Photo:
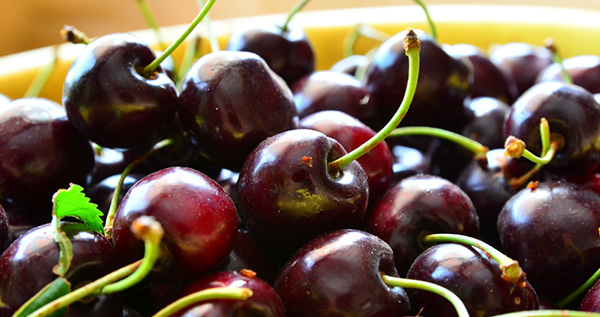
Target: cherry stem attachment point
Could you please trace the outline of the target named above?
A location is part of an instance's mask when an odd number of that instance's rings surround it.
[[[172,303],[153,315],[153,317],[168,317],[185,308],[198,302],[219,299],[244,300],[250,298],[253,294],[252,290],[248,288],[232,287],[216,287],[214,288],[204,289],[181,298]]]
[[[507,281],[520,286],[524,286],[525,280],[525,274],[519,265],[518,262],[510,258],[490,245],[478,239],[469,236],[458,234],[451,234],[442,233],[438,234],[428,234],[421,238],[420,242],[424,245],[428,245],[451,242],[465,244],[480,249],[488,256],[497,262],[502,273],[502,278]]]
[[[190,25],[186,29],[183,34],[170,45],[167,49],[162,52],[162,54],[155,59],[143,69],[142,73],[145,77],[149,77],[170,54],[176,49],[195,28],[202,20],[206,16],[216,0],[208,0],[206,4],[194,19]]]
[[[329,163],[329,169],[334,176],[346,166],[368,152],[382,141],[397,127],[408,111],[412,102],[416,89],[419,75],[420,53],[420,43],[415,32],[409,27],[404,39],[404,46],[406,54],[408,57],[408,76],[407,85],[403,99],[398,109],[390,121],[376,134],[370,139],[357,148],[343,156]]]
[[[432,37],[437,40],[438,39],[437,34],[436,28],[430,15],[426,5],[425,4],[422,0],[414,0],[414,2],[422,8],[427,20]]]
[[[302,10],[302,8],[311,0],[299,0],[288,14],[286,19],[284,23],[281,27],[282,32],[286,32],[288,29],[289,24],[294,16],[300,11]]]
[[[552,38],[548,38],[545,42],[545,47],[550,50],[553,61],[560,67],[561,73],[561,74],[563,81],[569,84],[573,84],[573,82],[572,78],[566,69],[564,65],[563,60],[553,39]]]
[[[474,154],[476,160],[486,159],[486,155],[489,150],[490,149],[480,143],[460,134],[440,128],[420,126],[411,126],[407,127],[395,128],[389,135],[388,138],[399,137],[409,135],[423,135],[436,137],[454,142],[460,145]]]
[[[106,238],[111,239],[112,237],[112,231],[119,198],[123,184],[126,178],[130,173],[132,169],[136,167],[148,157],[156,152],[156,151],[174,144],[174,139],[164,139],[156,144],[147,152],[143,154],[143,155],[127,165],[123,172],[122,172],[112,197],[108,212],[107,213],[106,222],[104,228]]]
[[[398,287],[416,289],[432,292],[441,296],[448,300],[454,307],[458,316],[459,317],[469,317],[470,315],[466,307],[459,297],[449,290],[448,289],[434,283],[418,280],[395,277],[389,276],[381,273],[381,277],[385,284],[390,287]]]

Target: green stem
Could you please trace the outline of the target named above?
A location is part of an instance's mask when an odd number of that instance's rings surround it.
[[[458,234],[453,234],[442,233],[438,234],[428,234],[421,239],[422,244],[427,245],[451,242],[465,244],[482,250],[487,255],[493,259],[498,263],[504,279],[515,284],[520,284],[524,282],[525,274],[519,265],[518,262],[510,258],[490,245],[478,239],[469,236]]]
[[[52,61],[40,69],[29,86],[24,95],[25,98],[29,98],[38,97],[53,71],[58,61],[58,55],[57,48],[55,45],[53,52]]]
[[[550,149],[550,140],[551,136],[549,126],[549,124],[546,118],[542,118],[540,121],[540,134],[542,147],[542,151],[541,152],[542,156],[545,156]]]
[[[198,57],[199,53],[200,44],[202,40],[201,36],[197,36],[188,46],[187,44],[182,60],[180,67],[180,70],[177,75],[175,81],[178,87],[180,87],[187,72],[191,67],[195,59]]]
[[[522,311],[491,316],[489,317],[600,317],[600,313],[594,313],[581,311],[567,310],[537,310],[535,311]]]
[[[253,295],[251,290],[249,288],[231,287],[217,287],[213,288],[205,289],[181,298],[172,303],[153,315],[153,317],[168,317],[185,308],[190,305],[203,301],[219,299],[245,300]]]
[[[514,189],[522,188],[520,187],[526,182],[546,164],[536,164],[533,168],[523,175],[517,178],[512,178],[514,179],[509,180],[509,185]],[[555,154],[558,147],[558,142],[551,142],[550,147],[547,152],[543,161],[551,161]]]
[[[181,36],[177,39],[159,56],[143,69],[142,74],[148,77],[156,70],[163,61],[165,59],[176,49],[195,28],[202,20],[206,16],[216,0],[209,0],[206,4],[194,19]]]
[[[420,0],[414,0],[423,10],[426,16],[426,17],[429,27],[432,37],[437,40],[438,39],[437,34],[437,32],[435,26],[426,6],[425,3]]]
[[[557,46],[555,45],[554,40],[550,38],[546,40],[545,47],[549,49],[551,51],[553,60],[560,68],[563,81],[569,84],[573,84],[573,82],[572,78],[564,66],[563,60],[561,56],[558,52]]]
[[[299,0],[288,14],[286,19],[284,23],[281,28],[282,32],[286,32],[288,29],[289,24],[294,16],[311,0]]]
[[[390,38],[390,35],[377,29],[376,29],[369,25],[359,23],[351,30],[345,38],[343,42],[344,56],[346,57],[354,55],[354,49],[357,41],[360,36],[365,36],[369,38],[383,42]]]
[[[600,278],[600,269],[598,269],[588,280],[577,289],[566,297],[558,302],[556,306],[560,308],[563,308],[570,304],[572,301],[578,298],[590,289]]]
[[[159,142],[155,145],[147,152],[143,155],[127,165],[123,172],[122,172],[112,197],[108,212],[107,213],[106,222],[104,227],[105,235],[108,239],[112,239],[112,231],[114,223],[115,216],[118,205],[120,194],[126,177],[130,174],[131,170],[137,166],[142,162],[148,157],[157,151],[170,145],[174,144],[174,139],[166,139]]]
[[[68,42],[75,44],[82,44],[86,45],[90,43],[91,39],[83,32],[79,30],[75,27],[71,25],[64,25],[62,29],[61,28],[60,33],[63,39]]]
[[[448,140],[456,143],[475,154],[476,159],[480,159],[485,158],[486,154],[489,150],[489,148],[476,141],[457,133],[439,128],[431,127],[409,126],[411,127],[403,127],[394,129],[389,135],[388,138],[410,135],[423,135],[436,137]]]
[[[381,277],[386,285],[390,287],[398,287],[407,288],[418,289],[431,292],[439,295],[445,298],[453,305],[456,310],[458,317],[468,317],[470,316],[467,309],[464,304],[457,295],[456,295],[451,291],[439,285],[429,282],[418,280],[408,279],[404,278],[392,277],[381,273]]]
[[[220,48],[219,43],[217,38],[214,34],[212,27],[210,16],[208,13],[205,19],[205,25],[208,38],[211,49],[212,52],[216,52],[220,51]],[[198,6],[202,8],[205,4],[204,0],[198,0]]]
[[[419,75],[420,53],[420,43],[416,35],[412,29],[409,29],[405,37],[404,42],[405,50],[408,57],[409,66],[409,70],[406,90],[402,101],[397,111],[389,122],[374,136],[359,147],[334,161],[329,163],[329,169],[334,174],[340,171],[346,166],[368,152],[386,138],[398,125],[404,117],[409,109],[415,93]]]
[[[146,0],[136,0],[136,1],[145,20],[148,25],[154,32],[156,38],[161,50],[166,50],[168,46],[164,40],[159,27],[150,9]]]
[[[119,280],[133,273],[139,266],[142,261],[141,260],[121,268],[95,281],[85,285],[45,305],[34,312],[28,317],[41,317],[48,316],[57,311],[71,304],[76,302],[82,298],[98,294],[99,290],[104,286]]]

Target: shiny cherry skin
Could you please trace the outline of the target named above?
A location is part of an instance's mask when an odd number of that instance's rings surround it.
[[[492,97],[477,97],[471,99],[466,106],[468,110],[472,115],[469,121],[461,130],[461,134],[484,145],[491,149],[504,147],[505,138],[503,137],[504,131],[504,120],[510,109],[510,105],[500,99]]]
[[[70,182],[84,185],[92,170],[94,163],[94,153],[88,140],[73,125],[68,119],[63,108],[58,104],[47,99],[37,98],[24,98],[15,100],[0,107],[0,200],[10,200],[18,204],[29,207],[36,208],[45,215],[49,215],[52,202],[52,196],[58,189],[68,187]]]
[[[404,179],[389,189],[376,205],[369,209],[368,215],[365,221],[365,230],[377,236],[390,245],[393,250],[397,270],[400,275],[404,276],[415,259],[423,250],[419,242],[420,235],[425,232],[438,233],[455,233],[478,237],[479,233],[479,226],[477,213],[469,197],[456,185],[445,179],[436,176],[421,174]]]
[[[52,230],[48,223],[34,228],[21,236],[0,256],[0,300],[3,304],[0,308],[0,316],[10,316],[23,304],[49,283],[55,280],[57,276],[53,271],[53,267],[58,264],[60,249],[52,235]],[[103,276],[121,267],[121,263],[112,243],[102,235],[91,230],[88,226],[78,223],[62,222],[61,227],[71,241],[73,248],[73,259],[65,277],[71,284],[72,289],[78,288]],[[70,305],[67,316],[118,316],[123,310],[123,298],[121,292],[109,295],[99,295],[89,301],[85,300]]]
[[[296,249],[319,234],[336,229],[357,227],[365,214],[368,201],[368,180],[366,174],[358,162],[354,161],[340,171],[332,171],[327,164],[347,153],[340,143],[318,131],[305,129],[295,129],[278,134],[261,142],[248,157],[239,176],[237,192],[239,213],[249,232],[284,249]]]
[[[298,116],[291,91],[284,81],[270,69],[262,58],[254,53],[244,52],[221,51],[207,54],[200,58],[187,73],[182,83],[180,96],[181,108],[179,115],[184,131],[190,135],[193,143],[205,157],[230,170],[239,171],[246,157],[255,146],[269,136],[288,130],[296,128],[298,123]]]
[[[370,139],[376,134],[371,128],[354,117],[341,111],[330,110],[328,111],[321,111],[313,113],[301,119],[299,125],[300,128],[311,129],[319,131],[341,143],[345,150],[349,152],[357,148]],[[393,158],[390,150],[387,144],[384,140],[357,160],[367,174],[369,185],[369,199],[371,203],[376,201],[383,195],[390,185],[393,178]]]
[[[592,93],[600,93],[600,81],[598,77],[600,73],[600,56],[596,55],[580,55],[565,59],[564,59],[562,63],[575,85],[581,86]],[[562,69],[559,64],[554,63],[554,64],[548,66],[539,73],[536,82],[551,81],[563,81],[562,73]]]
[[[405,178],[419,174],[430,174],[430,156],[422,151],[412,147],[396,144],[391,149],[394,160],[393,169],[394,175],[392,183],[390,186],[394,185]]]
[[[108,213],[115,190],[121,177],[121,174],[117,174],[108,177],[90,186],[86,190],[86,196],[90,198],[90,202],[96,204],[99,210],[103,212],[105,217]],[[128,174],[125,178],[121,187],[118,203],[120,204],[128,190],[138,181],[144,177],[144,174]]]
[[[421,61],[417,88],[410,109],[401,123],[400,126],[423,125],[444,128],[456,131],[461,127],[464,122],[463,103],[469,95],[472,81],[472,66],[461,59],[457,59],[447,54],[437,42],[430,36],[419,30],[415,30],[421,44],[420,57]],[[375,52],[365,75],[365,86],[370,96],[369,105],[376,108],[379,124],[373,127],[376,131],[387,122],[397,110],[403,98],[408,77],[408,59],[403,46],[406,30],[393,36],[381,44]]]
[[[539,306],[537,294],[533,287],[526,280],[522,283],[514,283],[503,279],[498,263],[483,253],[480,249],[469,246],[453,243],[444,243],[430,247],[417,257],[411,266],[406,278],[421,280],[434,283],[446,288],[458,296],[465,305],[471,316],[489,316],[506,313],[527,310],[537,310]],[[412,312],[419,312],[423,306],[422,316],[457,316],[456,311],[446,299],[434,293],[413,289],[407,289],[411,303]]]
[[[381,279],[381,273],[391,276],[398,276],[394,263],[393,251],[384,241],[364,231],[349,229],[342,229],[329,232],[316,237],[300,249],[284,266],[275,283],[274,287],[282,299],[289,317],[302,316],[402,316],[408,312],[410,305],[404,288],[387,286]]]
[[[600,313],[600,282],[597,281],[586,293],[581,301],[578,309],[581,311],[592,312]]]
[[[65,78],[62,101],[70,121],[92,141],[103,147],[122,149],[148,148],[165,135],[169,125],[177,110],[177,90],[174,83],[161,68],[148,76],[142,75],[142,69],[155,59],[154,53],[148,45],[132,34],[117,34],[104,35],[88,44],[74,61]]]
[[[10,226],[8,219],[8,216],[1,204],[0,207],[0,254],[5,250],[12,241],[12,234]]]
[[[235,206],[229,197],[216,182],[204,174],[190,168],[182,167],[170,167],[148,175],[131,187],[116,211],[113,233],[113,240],[116,248],[125,263],[129,263],[142,259],[144,250],[143,242],[135,238],[130,229],[133,220],[143,215],[152,216],[161,223],[165,233],[162,241],[161,254],[150,276],[153,281],[176,282],[196,277],[207,272],[223,262],[232,250],[238,227],[238,221]]]
[[[539,155],[541,151],[540,128],[540,121],[543,117],[548,120],[550,131],[559,144],[557,151],[551,162],[544,166],[545,169],[561,176],[579,176],[592,172],[597,169],[600,161],[600,105],[595,100],[592,94],[579,86],[558,82],[545,82],[536,85],[520,96],[512,106],[506,118],[504,126],[504,137],[513,136],[524,141],[528,150]]]
[[[260,278],[246,275],[237,271],[219,271],[204,276],[184,286],[179,292],[179,298],[199,291],[216,287],[240,287],[249,288],[254,294],[246,300],[227,300],[225,299],[204,301],[196,304],[190,305],[174,315],[178,317],[196,317],[237,316],[261,316],[286,317],[286,312],[282,300],[272,287]]]
[[[290,87],[299,79],[313,72],[315,68],[315,55],[311,44],[303,29],[290,23],[284,31],[281,26],[270,24],[268,25],[261,25],[244,29],[236,29],[230,36],[226,49],[232,51],[244,51],[256,53],[264,59],[270,68],[281,77]]]
[[[506,254],[518,262],[526,273],[528,279],[539,295],[553,301],[559,301],[585,282],[600,266],[600,238],[597,231],[600,226],[600,196],[592,191],[568,182],[552,181],[554,182],[541,182],[532,188],[526,188],[521,190],[508,200],[498,217],[498,232]]]

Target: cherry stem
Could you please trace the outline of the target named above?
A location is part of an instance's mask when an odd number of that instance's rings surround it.
[[[205,18],[205,23],[206,31],[208,36],[209,42],[211,49],[212,52],[216,52],[220,51],[220,48],[218,40],[214,34],[212,30],[212,26],[210,17],[209,13]],[[204,0],[198,0],[198,5],[199,7],[203,7],[205,5]]]
[[[489,148],[476,141],[457,133],[440,128],[419,126],[411,126],[409,127],[403,127],[394,129],[389,135],[388,138],[405,136],[408,135],[423,135],[436,137],[448,140],[458,144],[471,152],[473,152],[476,160],[484,159],[486,158],[486,154],[489,150]]]
[[[600,317],[600,313],[596,313],[580,311],[570,310],[537,310],[533,311],[522,311],[502,314],[500,315],[489,316],[492,317]]]
[[[146,0],[136,0],[139,8],[145,20],[148,25],[154,32],[156,38],[161,50],[166,50],[168,46],[164,40],[159,27],[152,13]]]
[[[281,28],[282,32],[286,32],[288,29],[289,24],[294,16],[311,0],[299,0],[295,5],[290,12],[289,12],[285,21]]]
[[[126,178],[130,173],[132,169],[136,167],[148,157],[156,152],[156,151],[174,144],[174,139],[164,139],[156,144],[147,152],[140,157],[128,164],[122,173],[113,193],[113,194],[107,215],[106,222],[104,228],[106,238],[111,239],[112,237],[112,231],[119,198],[123,184]]]
[[[555,304],[559,308],[563,308],[570,304],[574,300],[578,298],[583,294],[589,290],[600,278],[600,269],[598,269],[588,280],[577,289],[566,297]]]
[[[562,78],[566,83],[573,84],[573,82],[572,78],[566,69],[564,65],[563,60],[561,56],[558,52],[558,49],[553,40],[554,39],[548,38],[545,42],[545,47],[551,51],[553,61],[558,64],[559,68],[560,67]]]
[[[57,50],[59,49],[55,46],[52,51],[53,53],[51,62],[42,67],[38,72],[29,86],[24,95],[25,98],[29,98],[38,97],[53,71],[55,67],[58,62],[58,53]]]
[[[429,245],[439,243],[444,243],[451,242],[465,244],[482,250],[484,254],[497,262],[502,273],[502,278],[507,281],[524,287],[525,278],[525,274],[519,265],[518,262],[510,258],[492,246],[478,239],[469,236],[458,234],[438,233],[440,234],[429,234],[421,238],[420,242],[424,245]]]
[[[536,173],[546,164],[536,164],[533,168],[523,175],[517,178],[514,178],[509,181],[509,185],[514,189],[518,189],[530,179]],[[549,162],[555,154],[558,147],[558,142],[551,142],[550,147],[548,151],[545,156]]]
[[[214,288],[204,289],[181,298],[170,304],[153,315],[153,317],[167,317],[172,315],[188,306],[204,301],[218,299],[245,300],[252,296],[253,294],[252,290],[248,288],[238,287],[216,287]]]
[[[106,275],[103,277],[81,287],[45,305],[34,312],[28,317],[38,317],[49,316],[53,313],[83,298],[97,294],[99,289],[106,285],[113,283],[130,275],[137,270],[143,260],[135,262]]]
[[[180,67],[180,71],[176,75],[176,80],[174,80],[179,88],[187,72],[191,67],[193,63],[193,61],[197,58],[199,54],[200,44],[202,40],[201,36],[197,36],[190,44],[186,46],[186,49],[183,56]]]
[[[534,163],[544,165],[549,163],[553,157],[553,152],[550,156],[551,145],[551,135],[548,122],[544,117],[540,121],[540,133],[542,148],[541,158],[526,149],[525,143],[521,140],[513,136],[508,137],[505,142],[505,155],[513,158],[518,158],[523,157]]]
[[[357,42],[360,36],[364,36],[378,41],[383,42],[390,38],[390,35],[371,26],[363,23],[358,23],[348,34],[345,38],[343,42],[344,54],[345,57],[351,56],[355,54],[354,50]]]
[[[149,274],[158,258],[160,251],[160,245],[164,232],[161,224],[152,217],[148,216],[143,216],[136,219],[132,222],[131,229],[135,236],[135,237],[144,241],[145,249],[144,257],[138,269],[133,273],[124,279],[112,284],[107,285],[102,289],[102,293],[107,294],[119,292],[127,289],[135,285],[144,279]]]
[[[64,25],[62,29],[61,28],[60,33],[63,39],[68,42],[75,44],[83,44],[88,45],[91,41],[91,39],[83,32],[71,25]]]
[[[187,27],[183,34],[170,45],[167,49],[163,51],[161,55],[156,58],[149,64],[143,69],[142,73],[148,78],[159,66],[185,39],[189,35],[208,13],[211,8],[216,0],[209,0],[206,4],[194,19],[191,24]]]
[[[440,295],[446,299],[453,305],[456,310],[458,317],[468,317],[470,316],[466,307],[459,297],[451,291],[441,286],[434,283],[419,280],[402,278],[389,276],[381,273],[381,277],[385,284],[390,287],[400,287],[405,288],[418,289],[431,292]]]
[[[424,2],[423,2],[420,0],[414,0],[414,2],[420,6],[423,10],[426,16],[426,17],[429,27],[432,37],[437,40],[438,39],[437,34],[437,33],[434,22],[429,13],[427,7]]]
[[[386,138],[398,125],[404,117],[409,109],[413,99],[416,89],[419,75],[420,53],[420,43],[415,32],[409,28],[404,40],[404,48],[409,61],[407,87],[403,99],[398,109],[390,121],[376,134],[370,139],[354,150],[339,158],[329,163],[329,169],[335,174],[349,164],[368,152]]]

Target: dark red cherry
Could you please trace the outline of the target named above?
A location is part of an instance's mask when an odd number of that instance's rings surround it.
[[[237,234],[238,222],[235,206],[229,197],[216,182],[204,174],[192,169],[183,167],[170,167],[146,176],[129,189],[116,212],[113,233],[113,240],[116,248],[126,264],[142,259],[144,249],[143,242],[135,238],[130,229],[133,220],[143,215],[152,216],[161,223],[165,233],[162,243],[160,258],[153,269],[151,278],[156,281],[175,281],[188,280],[207,272],[223,262],[231,251]]]
[[[226,50],[235,51],[244,51],[256,53],[263,58],[271,69],[277,74],[282,77],[287,84],[291,86],[299,79],[313,72],[315,67],[315,58],[312,46],[303,29],[293,24],[288,24],[285,30],[282,30],[281,26],[270,24],[246,28],[241,28],[234,30],[229,39]]]
[[[407,313],[410,305],[404,288],[387,286],[381,278],[381,273],[391,276],[398,276],[394,263],[394,257],[391,248],[382,240],[371,234],[357,230],[346,229],[334,231],[318,236],[304,246],[287,262],[277,279],[274,286],[284,303],[288,316],[401,316]]]
[[[466,106],[468,112],[472,113],[472,116],[462,129],[461,134],[484,145],[491,149],[504,147],[505,138],[504,137],[504,121],[506,116],[510,109],[510,105],[499,99],[491,97],[478,97],[470,100]]]
[[[11,200],[18,204],[34,208],[44,215],[49,215],[52,202],[52,195],[60,188],[66,188],[70,183],[85,184],[92,171],[94,163],[94,153],[89,142],[73,125],[68,119],[63,108],[58,104],[50,100],[38,98],[26,98],[15,100],[0,107],[0,200]]]
[[[471,316],[489,316],[506,313],[527,310],[537,310],[539,306],[538,298],[534,289],[527,281],[520,283],[515,283],[505,280],[497,262],[493,260],[484,253],[480,249],[455,243],[444,243],[429,248],[417,257],[410,268],[407,278],[431,282],[446,288],[458,296],[465,305]],[[441,317],[448,316],[457,316],[456,311],[445,298],[433,293],[414,289],[407,289],[411,303],[411,310],[416,313],[424,308],[420,315]]]
[[[86,196],[90,198],[90,202],[96,204],[99,210],[103,212],[105,217],[109,210],[115,190],[117,187],[122,174],[117,174],[108,177],[92,185],[86,189]],[[120,203],[127,192],[135,183],[146,175],[141,174],[128,174],[125,178],[122,184],[118,201]]]
[[[0,254],[5,250],[12,241],[12,234],[10,226],[6,212],[2,206],[1,204],[0,207]]]
[[[390,188],[374,207],[369,210],[365,223],[365,230],[379,237],[391,246],[393,250],[397,270],[401,276],[405,275],[414,259],[423,251],[419,241],[420,235],[427,232],[434,233],[458,233],[476,237],[479,235],[479,226],[477,213],[469,197],[456,185],[445,179],[430,175],[421,174],[403,179],[397,184]]]
[[[357,148],[370,139],[377,133],[353,116],[340,111],[330,110],[315,112],[305,117],[300,120],[299,127],[319,131],[341,143],[345,150],[349,152]],[[387,143],[383,141],[357,160],[367,174],[369,185],[369,196],[370,202],[375,202],[381,197],[388,188],[392,181],[393,177],[393,158]]]
[[[600,93],[600,81],[599,77],[600,71],[600,56],[596,55],[579,55],[570,58],[564,59],[562,64],[571,78],[573,83],[584,88],[592,93]],[[540,72],[535,82],[552,81],[563,81],[562,69],[559,64],[554,63],[554,64],[548,66]]]
[[[581,311],[591,312],[595,312],[600,313],[600,282],[597,281],[586,293],[582,300],[578,309]]]
[[[255,146],[269,136],[297,127],[298,116],[291,91],[281,78],[271,71],[263,59],[254,53],[244,52],[221,51],[205,55],[197,61],[187,73],[181,87],[181,110],[179,115],[184,131],[189,133],[194,144],[203,155],[221,166],[238,172],[246,157]]]
[[[251,297],[245,300],[229,300],[225,299],[204,301],[199,303],[190,305],[173,316],[182,317],[239,316],[261,316],[284,317],[286,316],[285,308],[279,296],[271,286],[259,278],[245,275],[237,271],[219,271],[205,276],[195,281],[190,282],[179,291],[179,298],[199,291],[216,287],[240,287],[249,288],[253,293]]]
[[[392,152],[394,160],[393,168],[394,176],[392,184],[395,184],[401,180],[408,177],[419,174],[430,174],[430,157],[422,151],[415,148],[397,144],[392,146]]]
[[[504,249],[508,256],[519,262],[528,279],[539,295],[553,301],[560,300],[572,292],[591,276],[600,266],[600,237],[598,233],[600,226],[600,196],[592,191],[568,182],[541,182],[536,186],[520,190],[506,203],[498,217],[498,230]]]
[[[60,248],[53,238],[51,226],[48,224],[36,227],[19,237],[0,257],[0,295],[0,316],[10,316],[23,304],[49,283],[55,280],[57,276],[53,271],[53,267],[58,264]],[[111,242],[103,236],[93,231],[85,224],[63,222],[60,227],[71,241],[73,249],[73,256],[70,267],[65,276],[71,284],[72,290],[81,287],[121,267],[121,263]],[[122,294],[117,293],[109,295],[101,295],[83,300],[70,305],[67,316],[118,316],[122,313],[123,305],[123,299]]]
[[[143,68],[155,59],[154,53],[150,47],[136,36],[129,34],[111,34],[100,37],[87,45],[73,63],[67,74],[64,84],[62,101],[70,121],[92,141],[103,147],[123,149],[141,148],[146,150],[164,136],[172,119],[175,115],[177,107],[177,90],[172,80],[160,68],[152,74],[143,74]]]
[[[357,227],[362,219],[368,203],[368,178],[359,163],[355,161],[339,171],[330,170],[329,163],[347,153],[340,143],[320,132],[306,129],[295,129],[278,134],[260,143],[248,157],[239,176],[237,193],[239,213],[250,233],[284,248],[295,249],[321,233],[335,229]]]

